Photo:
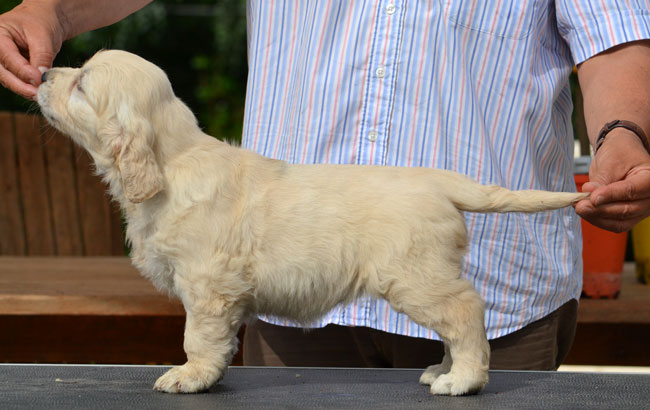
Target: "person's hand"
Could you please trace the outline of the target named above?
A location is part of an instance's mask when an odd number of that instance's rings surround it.
[[[12,10],[0,16],[0,84],[18,94],[29,99],[35,99],[37,87],[41,82],[41,71],[51,67],[53,59],[60,49],[64,37],[63,28],[53,7],[46,2],[33,1],[26,4],[20,4]]]
[[[609,133],[605,141],[596,154],[592,162],[589,173],[590,182],[583,184],[583,191],[591,193],[589,198],[578,202],[575,206],[576,212],[587,221],[596,226],[614,232],[622,232],[630,230],[634,225],[650,215],[650,157],[636,135],[629,131],[621,128],[617,128]]]

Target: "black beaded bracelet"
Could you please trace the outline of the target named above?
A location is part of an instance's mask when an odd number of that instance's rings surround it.
[[[594,153],[596,153],[605,140],[608,133],[614,129],[620,127],[627,129],[633,132],[641,141],[645,149],[650,153],[650,149],[648,141],[644,132],[636,123],[630,121],[622,120],[615,120],[605,124],[605,125],[600,131],[597,138],[595,145]]]

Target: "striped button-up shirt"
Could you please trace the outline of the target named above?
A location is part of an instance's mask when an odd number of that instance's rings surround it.
[[[574,191],[573,166],[572,101],[567,79],[573,66],[614,45],[650,37],[650,2],[638,0],[571,1],[567,0],[274,0],[248,0],[249,72],[243,146],[266,156],[297,163],[367,164],[452,169],[485,184],[496,184],[512,189],[541,189],[553,191]],[[486,303],[486,324],[489,338],[501,337],[551,313],[564,303],[580,296],[582,267],[579,219],[571,207],[561,210],[531,214],[465,214],[469,235],[469,249],[462,274],[472,281]],[[413,323],[407,316],[394,312],[385,301],[365,298],[335,309],[313,326],[323,326],[329,323],[368,327],[410,336],[436,338],[434,333]],[[289,324],[269,318],[274,323]]]

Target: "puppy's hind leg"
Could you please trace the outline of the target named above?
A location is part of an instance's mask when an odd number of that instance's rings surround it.
[[[443,350],[445,350],[442,362],[440,364],[428,366],[424,373],[421,376],[419,382],[424,385],[432,385],[438,377],[449,372],[451,370],[452,360],[448,345],[446,343]]]
[[[433,329],[438,333],[445,343],[445,356],[441,365],[428,367],[419,382],[431,385],[431,393],[443,395],[462,395],[475,393],[483,389],[488,382],[489,348],[484,326],[484,307],[479,295],[468,281],[459,278],[448,280],[443,284],[437,282],[425,286],[422,282],[396,285],[391,291],[389,300],[394,307],[405,313],[420,325]]]

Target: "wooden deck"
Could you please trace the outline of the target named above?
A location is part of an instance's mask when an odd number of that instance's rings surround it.
[[[650,366],[650,286],[639,283],[635,277],[635,263],[626,263],[624,266],[620,296],[616,299],[581,299],[578,314],[578,326],[573,347],[565,362],[567,364],[594,365]]]
[[[0,257],[0,329],[0,362],[53,363],[106,363],[129,364],[153,363],[157,364],[184,363],[185,355],[182,348],[185,317],[183,307],[179,302],[157,292],[149,281],[141,277],[126,257],[6,257]]]
[[[81,363],[182,363],[186,359],[182,350],[184,311],[180,302],[160,293],[130,265],[129,259],[122,257],[6,257],[0,257],[0,328],[7,330],[0,333],[0,362]],[[626,365],[650,366],[650,287],[635,282],[633,264],[627,264],[624,273],[623,287],[619,298],[614,300],[582,300],[579,308],[578,327],[575,343],[566,364]],[[242,363],[240,355],[234,363]]]
[[[184,317],[185,312],[180,302],[158,292],[149,281],[142,277],[126,257],[0,257],[0,313],[16,315],[37,315],[136,316]]]

